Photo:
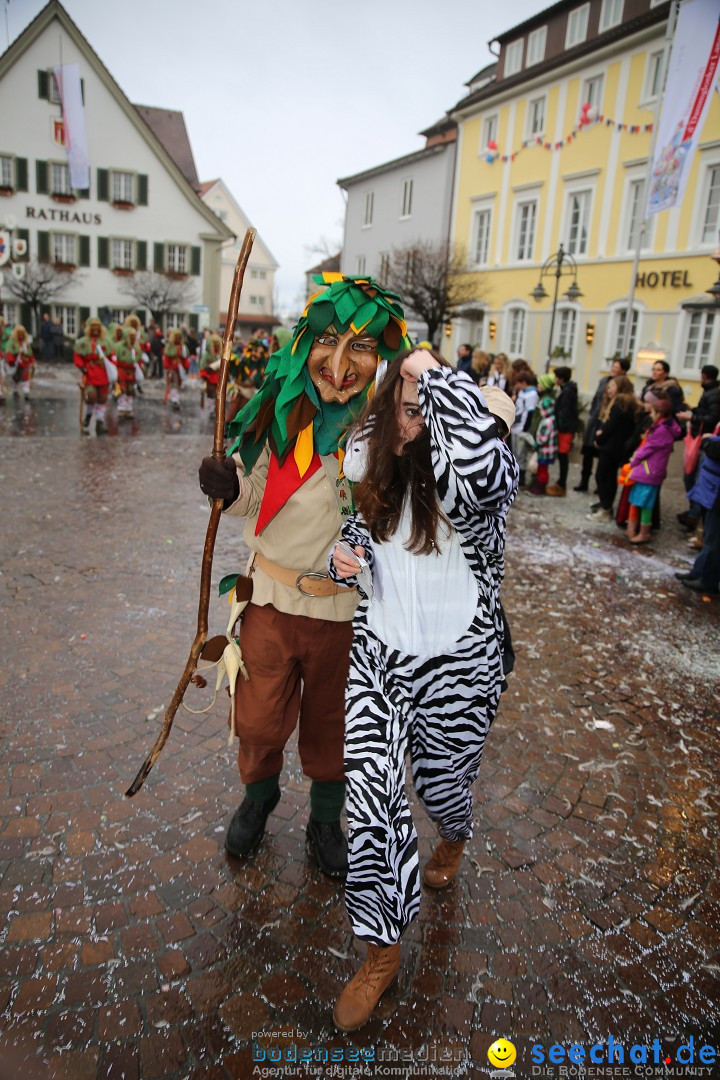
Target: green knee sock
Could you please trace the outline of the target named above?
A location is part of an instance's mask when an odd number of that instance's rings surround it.
[[[252,801],[261,802],[265,802],[271,799],[279,789],[279,773],[260,781],[246,784],[245,789],[246,796]]]
[[[315,821],[322,823],[331,823],[339,821],[344,802],[345,794],[345,782],[321,782],[312,780],[310,794],[311,815]]]

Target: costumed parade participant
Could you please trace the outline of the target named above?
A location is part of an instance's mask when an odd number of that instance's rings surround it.
[[[203,381],[203,393],[201,399],[201,408],[204,408],[204,400],[206,396],[210,403],[209,416],[215,416],[215,406],[221,361],[222,345],[222,338],[218,333],[212,333],[207,340],[201,361],[200,370],[200,376]]]
[[[225,513],[248,518],[244,537],[252,552],[253,595],[243,617],[239,643],[250,680],[237,679],[233,722],[239,741],[239,770],[247,792],[228,829],[225,848],[236,857],[249,854],[262,839],[268,815],[279,801],[284,746],[298,726],[298,751],[304,774],[311,779],[307,842],[323,872],[343,878],[347,871],[347,844],[339,823],[345,792],[343,764],[344,694],[352,632],[351,623],[358,599],[357,590],[330,581],[326,568],[327,552],[338,536],[343,518],[352,513],[350,489],[341,472],[341,442],[353,417],[364,407],[380,356],[390,360],[407,344],[405,319],[397,296],[368,279],[347,279],[336,273],[314,277],[324,288],[310,300],[289,342],[269,359],[264,384],[230,427],[235,441],[224,463],[205,457],[200,468],[200,488],[213,499],[225,499]]]
[[[83,376],[81,386],[84,404],[84,414],[82,422],[82,434],[89,434],[90,423],[94,413],[96,435],[103,435],[107,433],[105,421],[107,403],[111,385],[117,378],[117,369],[107,356],[109,346],[105,338],[105,329],[99,318],[91,317],[85,324],[85,334],[76,340],[74,350],[74,363],[81,371]]]
[[[4,318],[0,315],[0,403],[2,403],[7,393],[6,374],[6,363],[5,359],[7,347],[10,339],[11,329],[5,322]]]
[[[350,1032],[364,1025],[400,966],[401,937],[420,909],[420,890],[417,836],[405,791],[405,754],[410,752],[415,790],[430,817],[437,823],[440,838],[423,872],[423,883],[437,890],[448,886],[456,875],[473,826],[471,787],[478,775],[486,735],[496,713],[503,683],[505,634],[498,592],[503,577],[506,517],[517,490],[519,466],[503,440],[514,420],[514,403],[502,390],[487,387],[488,399],[467,374],[455,371],[438,354],[416,349],[390,364],[364,415],[348,439],[344,471],[353,482],[356,513],[344,522],[341,542],[332,551],[329,564],[334,581],[357,585],[363,596],[354,619],[346,702],[345,765],[348,798],[349,868],[345,890],[348,913],[355,935],[367,943],[367,959],[339,996],[333,1015],[336,1028]],[[489,410],[491,394],[496,396],[497,419]]]
[[[232,377],[232,382],[228,384],[228,401],[226,411],[226,424],[230,424],[246,404],[250,401],[262,384],[264,378],[268,355],[267,346],[259,339],[251,339],[249,343],[243,350],[240,356],[231,358],[230,372]]]
[[[132,418],[134,414],[134,401],[137,385],[144,379],[140,363],[143,356],[138,339],[137,332],[133,326],[128,326],[124,332],[120,341],[113,344],[113,349],[118,371],[118,380],[120,387],[120,393],[117,403],[118,417],[123,418]]]
[[[147,362],[151,354],[149,338],[141,321],[138,315],[131,313],[124,321],[123,328],[125,331],[132,327],[136,332],[138,345],[143,355],[143,362]]]
[[[11,378],[15,385],[13,393],[19,393],[19,387],[23,386],[23,397],[30,397],[30,382],[35,365],[35,357],[32,353],[32,339],[23,325],[17,325],[11,334],[5,354],[5,359],[8,363]]]
[[[23,396],[29,399],[31,382],[35,365],[35,361],[32,349],[32,339],[23,325],[17,325],[11,332],[6,352],[6,358],[12,381],[15,385],[14,393],[18,395],[20,385],[22,385]]]
[[[182,331],[178,329],[174,329],[169,332],[163,351],[163,367],[166,379],[166,401],[169,400],[171,407],[177,412],[180,408],[180,391],[183,379],[183,374],[189,370],[190,362],[187,347],[184,345]]]

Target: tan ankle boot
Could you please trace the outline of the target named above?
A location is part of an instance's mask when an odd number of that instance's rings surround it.
[[[626,531],[626,538],[631,542],[638,533],[639,527],[639,519],[631,519],[629,518],[627,522]]]
[[[345,987],[337,1000],[333,1014],[333,1018],[336,1028],[345,1032],[355,1031],[369,1020],[383,993],[397,973],[400,965],[401,945],[397,944],[383,947],[368,944],[368,951],[366,960],[354,977]]]
[[[423,876],[425,884],[436,889],[444,888],[449,885],[456,875],[461,861],[465,844],[464,840],[454,842],[441,839],[424,869]]]
[[[646,543],[650,541],[652,529],[651,525],[642,524],[640,527],[639,534],[631,538],[630,542],[635,544]]]

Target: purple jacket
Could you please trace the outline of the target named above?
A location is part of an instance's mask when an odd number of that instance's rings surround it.
[[[655,423],[649,430],[646,440],[633,454],[630,463],[632,467],[629,476],[633,481],[659,487],[666,477],[669,458],[672,452],[674,443],[682,432],[675,418],[669,417]]]

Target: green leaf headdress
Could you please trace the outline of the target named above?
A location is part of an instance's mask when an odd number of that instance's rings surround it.
[[[267,441],[281,464],[294,451],[301,476],[306,471],[315,450],[323,454],[334,452],[351,420],[365,405],[369,386],[350,404],[323,403],[309,377],[307,362],[314,340],[332,324],[341,335],[350,329],[357,334],[364,333],[378,340],[377,352],[382,359],[390,360],[410,345],[400,296],[383,288],[370,277],[347,278],[336,272],[313,276],[314,283],[324,287],[311,297],[289,341],[269,359],[263,386],[228,428],[235,440],[228,453],[239,453],[247,471],[253,467]]]

